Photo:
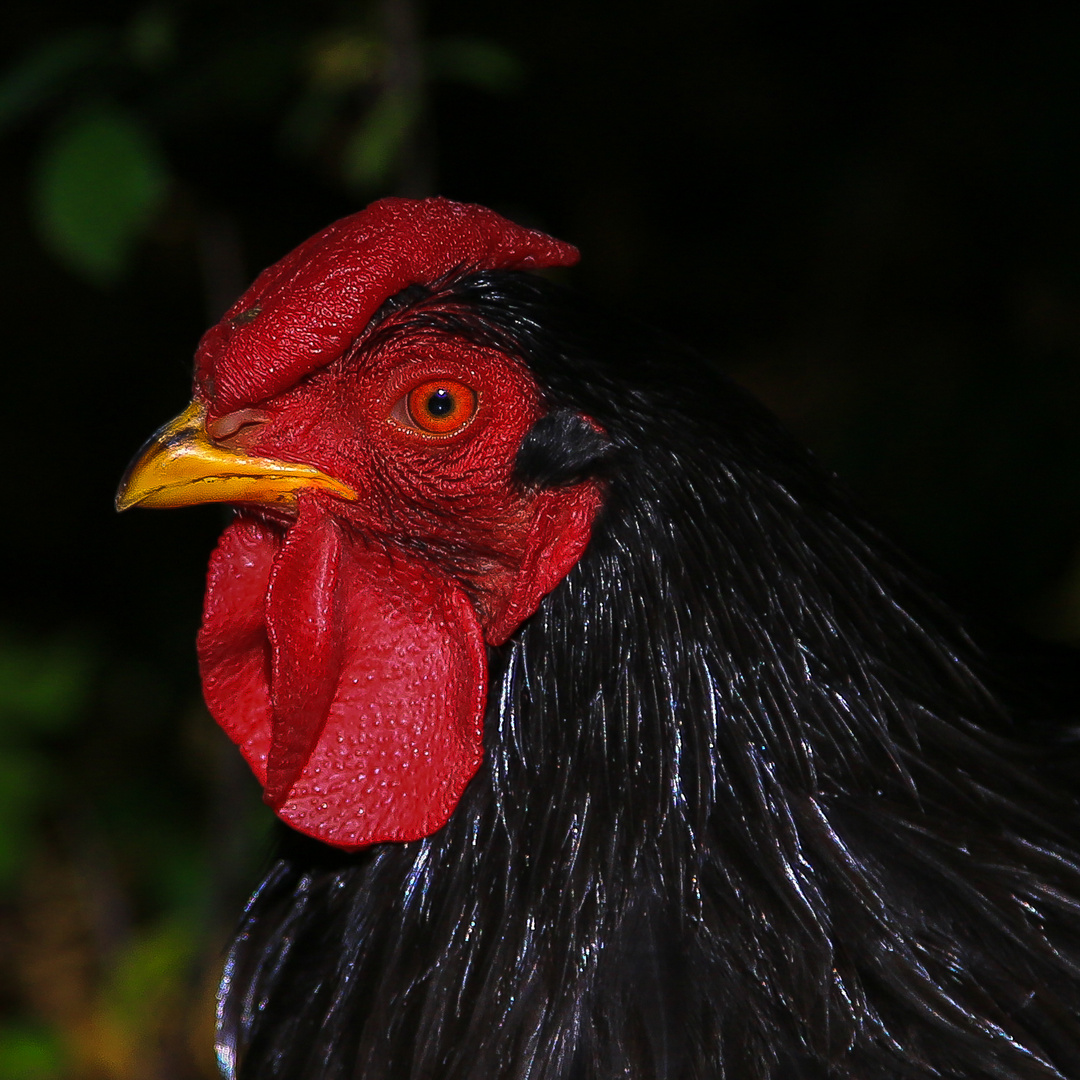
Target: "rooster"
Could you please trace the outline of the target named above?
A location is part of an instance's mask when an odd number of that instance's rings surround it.
[[[982,661],[958,621],[852,505],[845,491],[749,397],[663,335],[597,313],[583,299],[527,271],[575,262],[575,249],[481,208],[442,200],[385,199],[329,227],[263,273],[199,345],[193,404],[146,445],[122,482],[118,507],[224,502],[238,508],[211,560],[198,654],[209,710],[242,751],[287,830],[279,858],[250,901],[227,960],[219,1000],[219,1061],[228,1078],[474,1080],[1024,1078],[1080,1077],[1080,870],[1075,802],[980,673]]]

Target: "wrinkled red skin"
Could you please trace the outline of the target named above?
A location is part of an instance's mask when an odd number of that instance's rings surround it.
[[[295,517],[245,512],[226,532],[212,560],[199,648],[206,698],[212,713],[245,755],[279,816],[301,831],[345,849],[427,835],[444,824],[481,761],[486,682],[486,646],[503,642],[570,570],[585,549],[602,494],[592,481],[562,489],[522,490],[511,475],[522,437],[545,411],[539,388],[523,364],[496,351],[432,333],[396,330],[393,316],[367,341],[363,329],[384,300],[412,282],[436,282],[455,270],[550,265],[576,259],[573,248],[506,222],[490,211],[439,200],[384,200],[310,240],[262,275],[200,346],[195,387],[213,422],[239,410],[257,408],[266,421],[244,425],[221,442],[253,454],[314,465],[360,493],[355,503],[316,490],[303,494]],[[411,389],[434,378],[460,381],[477,393],[477,413],[450,435],[428,435],[412,424],[401,405]]]

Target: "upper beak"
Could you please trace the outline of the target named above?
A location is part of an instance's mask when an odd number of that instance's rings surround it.
[[[294,507],[298,491],[314,488],[327,491],[349,500],[359,498],[352,488],[315,468],[304,464],[251,456],[219,445],[210,438],[205,428],[206,410],[200,402],[193,402],[183,413],[157,431],[137,453],[121,481],[116,498],[116,508],[121,511],[136,505],[157,508],[185,506],[211,502],[267,504]]]

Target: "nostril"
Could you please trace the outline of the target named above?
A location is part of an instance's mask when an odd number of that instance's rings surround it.
[[[254,409],[241,409],[225,415],[206,424],[206,430],[210,437],[216,440],[224,440],[234,435],[242,428],[246,426],[264,423],[270,419],[269,413]]]

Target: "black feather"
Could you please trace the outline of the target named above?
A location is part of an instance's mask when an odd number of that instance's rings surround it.
[[[537,421],[526,435],[516,456],[515,477],[525,485],[550,486],[572,485],[590,477],[603,477],[605,463],[611,451],[611,444],[607,437],[584,417],[569,408],[555,408]]]
[[[493,653],[484,763],[448,825],[430,838],[346,856],[294,835],[251,903],[229,958],[220,1005],[220,1052],[228,1075],[243,1078],[494,1080],[958,1078],[1016,1080],[1080,1077],[1080,890],[1076,805],[981,676],[982,659],[954,617],[855,510],[845,492],[748,397],[660,335],[597,316],[575,297],[524,275],[493,273],[470,277],[417,304],[416,320],[499,345],[524,358],[546,390],[553,419],[532,433],[517,465],[529,483],[570,483],[599,469],[607,482],[606,505],[585,557],[507,644]]]

